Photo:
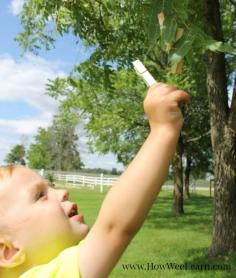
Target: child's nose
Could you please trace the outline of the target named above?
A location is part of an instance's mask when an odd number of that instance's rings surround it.
[[[59,201],[64,202],[62,201],[67,201],[69,197],[69,194],[67,190],[62,189],[58,191],[59,195],[58,193],[59,199]]]

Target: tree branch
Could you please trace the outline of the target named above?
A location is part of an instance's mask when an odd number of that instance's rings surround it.
[[[197,137],[193,138],[190,139],[185,142],[189,143],[190,142],[197,141],[203,137],[208,135],[212,132],[210,131],[207,132]]]

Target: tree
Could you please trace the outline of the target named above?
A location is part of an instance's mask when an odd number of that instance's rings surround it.
[[[7,155],[5,159],[5,163],[6,162],[10,164],[15,164],[26,165],[25,158],[25,149],[24,145],[18,144],[13,147]]]
[[[205,74],[205,68],[203,63],[203,65],[199,63],[199,55],[194,54],[192,63],[186,63],[182,68],[183,72],[182,75],[173,75],[169,82],[176,84],[187,91],[191,92],[192,97],[190,106],[182,107],[182,112],[184,115],[184,125],[178,143],[172,164],[174,171],[173,180],[174,178],[174,188],[172,212],[175,217],[184,214],[184,188],[188,198],[190,196],[189,191],[189,181],[191,172],[196,175],[201,169],[206,171],[210,165],[211,153],[212,151],[210,143],[210,128],[209,113],[206,84],[204,76]],[[183,159],[186,159],[186,168],[183,167]]]
[[[142,144],[144,137],[149,133],[149,127],[144,114],[142,104],[144,96],[145,88],[144,84],[137,82],[138,78],[133,71],[128,72],[122,68],[118,71],[110,69],[109,79],[112,84],[112,89],[106,88],[106,83],[103,70],[95,66],[95,68],[85,75],[86,80],[74,77],[73,82],[71,79],[67,82],[63,83],[64,88],[63,91],[68,95],[64,102],[64,114],[71,110],[78,110],[82,111],[82,116],[86,122],[85,129],[89,138],[88,144],[91,151],[98,151],[103,154],[111,152],[116,154],[119,162],[127,165],[137,152]],[[51,95],[56,95],[57,92],[53,82],[53,87],[50,91]],[[72,84],[76,83],[72,90]]]
[[[63,93],[67,96],[64,104],[66,108],[83,110],[87,123],[85,127],[90,140],[89,142],[91,149],[104,153],[111,151],[117,155],[118,161],[126,165],[131,161],[144,141],[149,131],[148,123],[144,115],[142,104],[146,89],[135,74],[133,70],[117,69],[113,69],[107,66],[106,71],[95,65],[89,72],[81,73],[80,77],[69,77],[67,81],[58,80],[49,85],[50,94],[54,97]],[[199,68],[197,75],[188,64],[184,69],[189,75],[177,76],[167,75],[168,82],[179,86],[192,93],[193,99],[191,105],[185,112],[185,125],[182,133],[184,142],[182,145],[183,152],[179,164],[174,159],[175,178],[174,176],[175,191],[173,209],[173,214],[177,216],[183,214],[183,181],[180,177],[183,175],[182,160],[185,145],[190,145],[189,149],[193,144],[187,142],[203,133],[208,132],[208,148],[211,148],[209,142],[209,112],[205,79],[200,76],[204,74],[204,67],[201,65],[191,65],[194,69]],[[205,165],[204,160],[208,161],[209,157],[204,156],[195,152],[196,157],[194,161],[199,160],[199,164],[194,165]],[[202,144],[197,148],[200,153],[208,151],[201,149]],[[110,72],[109,76],[106,76],[108,70]]]
[[[227,84],[232,84],[231,79],[235,72],[235,48],[223,43],[225,41],[229,41],[235,46],[236,41],[235,23],[236,19],[235,10],[236,6],[234,1],[221,1],[222,6],[221,10],[219,1],[210,0],[201,2],[200,9],[195,11],[200,11],[200,20],[198,22],[203,25],[196,28],[193,24],[189,29],[187,33],[188,39],[185,38],[175,43],[176,49],[171,53],[170,58],[173,64],[181,62],[184,58],[190,55],[190,49],[193,45],[194,50],[197,51],[196,47],[207,51],[205,55],[206,61],[207,87],[210,111],[211,137],[212,146],[215,162],[214,166],[215,182],[215,204],[214,221],[213,240],[209,255],[214,257],[218,255],[227,254],[236,250],[236,220],[235,216],[236,212],[236,206],[234,201],[236,197],[235,183],[236,179],[236,124],[235,126],[236,118],[236,88],[234,91],[231,107],[229,107],[227,89]],[[162,33],[162,40],[167,43],[166,47],[173,42],[173,38],[168,40],[166,33]],[[169,6],[172,16],[177,9]],[[220,52],[227,52],[234,55],[226,56]],[[223,22],[228,22],[222,28],[221,14]],[[167,29],[174,27],[165,20],[168,24]],[[166,8],[164,15],[168,17],[168,12]],[[163,7],[160,8],[159,13],[163,13]],[[223,34],[223,28],[225,31],[225,38]],[[171,1],[166,1],[167,5]],[[195,30],[195,35],[191,30]],[[233,83],[235,88],[236,82]]]
[[[212,150],[210,136],[210,131],[203,133],[195,138],[191,138],[187,140],[184,144],[185,148],[184,148],[186,160],[186,165],[184,171],[184,188],[185,198],[190,198],[189,186],[190,182],[190,175],[195,179],[201,179],[205,178],[206,173],[213,173],[213,163]]]
[[[75,35],[83,39],[88,46],[94,46],[94,51],[89,60],[75,69],[78,73],[78,78],[70,78],[66,81],[68,90],[59,90],[64,89],[65,81],[55,88],[54,96],[62,94],[69,96],[69,100],[74,99],[77,106],[86,105],[86,110],[96,114],[95,104],[104,111],[103,101],[107,100],[107,109],[113,100],[112,95],[119,83],[110,81],[123,68],[123,75],[130,74],[131,61],[138,57],[146,62],[154,76],[167,83],[170,79],[170,69],[174,72],[183,72],[177,84],[188,76],[188,65],[193,65],[197,56],[199,66],[207,66],[203,81],[207,75],[207,88],[211,120],[211,138],[215,164],[214,172],[215,176],[216,200],[215,204],[214,233],[211,255],[228,253],[236,249],[235,224],[236,204],[232,201],[236,199],[235,181],[236,173],[235,142],[236,88],[234,92],[231,108],[227,102],[227,85],[232,84],[232,77],[235,70],[235,1],[221,0],[221,10],[218,1],[169,0],[135,1],[58,1],[51,2],[31,0],[25,6],[20,18],[24,28],[18,39],[22,46],[29,49],[38,51],[42,44],[49,48],[54,39],[47,27],[54,27],[62,35],[72,30]],[[95,120],[91,114],[91,120],[87,126],[95,140],[95,146],[105,151],[110,147],[99,144],[98,125],[94,124]],[[105,115],[100,122],[106,127],[106,131],[101,136],[107,144],[114,134],[110,128],[114,122]],[[183,149],[178,145],[179,160],[174,163],[176,167],[176,185],[183,186],[181,159]],[[120,158],[124,160],[123,154],[132,147],[130,141],[134,136],[128,137],[129,142],[124,142],[124,152],[120,152]],[[91,90],[104,78],[104,86],[92,94]],[[186,81],[181,88],[191,92],[192,86],[191,81]],[[55,24],[48,24],[49,18],[54,20]],[[83,90],[91,93],[87,96],[83,95]],[[134,82],[130,76],[129,81],[135,87]],[[130,107],[132,116],[136,110]],[[144,132],[148,132],[147,126],[143,126]],[[223,27],[221,26],[220,15],[222,16]],[[199,75],[193,81],[199,82]],[[130,97],[128,88],[125,95]],[[179,144],[183,146],[181,135]],[[126,134],[131,134],[133,130],[129,130]],[[128,126],[125,121],[123,128]],[[120,134],[117,139],[123,139]],[[116,105],[111,107],[118,109]],[[229,53],[224,56],[223,52]],[[199,90],[203,89],[200,84]],[[194,71],[193,67],[190,72]]]
[[[117,169],[116,168],[112,168],[111,173],[113,175],[117,175],[118,173],[117,174]]]
[[[65,95],[67,98],[65,107],[75,109],[82,109],[87,121],[85,128],[90,139],[89,143],[90,149],[105,153],[111,151],[117,155],[118,161],[126,165],[130,162],[140,147],[149,130],[148,124],[143,114],[142,102],[146,88],[138,79],[131,67],[131,62],[138,57],[145,61],[154,75],[159,79],[177,86],[181,85],[182,89],[190,91],[194,90],[192,82],[187,76],[188,71],[186,67],[186,74],[176,80],[169,74],[168,61],[168,56],[166,52],[166,39],[168,44],[174,38],[178,23],[174,22],[170,28],[164,21],[163,28],[166,35],[165,40],[157,41],[160,36],[160,29],[152,17],[156,18],[157,8],[150,5],[149,1],[138,2],[126,1],[122,4],[118,1],[109,1],[103,2],[99,1],[68,1],[50,5],[43,1],[30,1],[25,7],[25,11],[21,15],[21,21],[26,30],[19,35],[18,40],[24,48],[36,51],[43,45],[48,49],[55,39],[47,30],[47,22],[49,14],[55,21],[55,28],[60,36],[72,29],[75,35],[83,39],[88,46],[96,46],[92,55],[86,62],[79,66],[75,67],[74,75],[65,80],[58,79],[50,84],[49,88],[51,96]],[[175,192],[180,191],[175,195],[176,209],[176,214],[181,205],[183,183],[180,177],[175,177]],[[179,10],[186,8],[186,2],[175,1]],[[149,36],[145,26],[150,21],[151,30]],[[202,89],[201,79],[195,77],[198,87]],[[176,176],[183,172],[181,167],[180,171],[176,171]],[[190,36],[194,32],[196,28],[191,30]],[[122,46],[121,42],[125,42],[126,47]],[[165,9],[169,10],[167,4]],[[79,25],[77,20],[79,17]]]
[[[228,76],[227,76],[225,55],[220,53],[207,52],[207,83],[211,114],[211,126],[212,130],[211,137],[215,163],[215,196],[214,219],[213,239],[210,251],[210,256],[215,256],[219,254],[227,254],[236,250],[236,198],[236,191],[235,187],[236,181],[236,77],[235,77],[233,97],[231,107],[228,106],[227,83]],[[206,30],[215,40],[225,41],[222,27],[219,2],[210,0],[203,3],[204,5],[207,25]],[[235,13],[236,3],[232,1],[234,4],[234,24],[236,21]]]
[[[63,170],[65,171],[81,169],[83,167],[83,163],[81,161],[79,153],[77,149],[77,144],[78,136],[75,132],[75,127],[69,123],[63,122],[60,118],[55,117],[52,125],[46,129],[40,128],[37,135],[35,137],[35,143],[30,146],[27,157],[29,161],[29,166],[33,168],[40,169],[42,168],[50,170]]]
[[[43,128],[39,128],[36,136],[35,137],[35,143],[31,144],[27,153],[27,158],[29,162],[29,167],[35,169],[47,169],[49,162],[49,153],[50,149],[48,149],[48,143],[49,141],[48,134],[47,130]]]
[[[67,171],[80,169],[85,165],[81,161],[79,153],[77,147],[78,136],[75,132],[75,126],[68,124],[56,119],[54,121],[52,126],[48,128],[48,133],[49,137],[48,146],[50,150],[49,153],[49,161],[48,165],[49,169],[56,170],[60,170]]]

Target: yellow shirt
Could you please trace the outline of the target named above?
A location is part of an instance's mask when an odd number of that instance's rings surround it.
[[[47,264],[39,265],[32,268],[22,274],[19,278],[80,278],[79,267],[78,255],[78,251],[80,247],[84,240],[82,240],[78,245],[71,247],[68,248],[64,250],[54,259]]]

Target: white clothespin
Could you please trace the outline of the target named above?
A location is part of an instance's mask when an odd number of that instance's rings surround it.
[[[140,60],[136,60],[133,62],[132,63],[137,73],[144,81],[148,87],[149,87],[155,83],[156,83],[156,81]]]
[[[132,63],[137,73],[144,81],[148,87],[149,87],[155,83],[157,82],[154,78],[146,68],[141,61],[137,59],[133,62]],[[184,105],[184,103],[180,103],[179,106],[181,109]]]

